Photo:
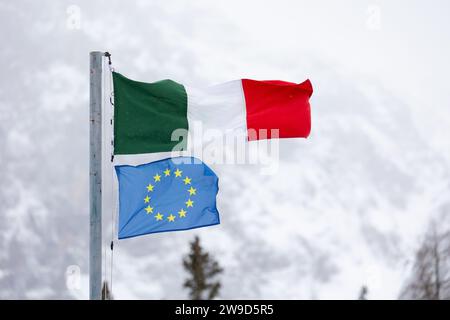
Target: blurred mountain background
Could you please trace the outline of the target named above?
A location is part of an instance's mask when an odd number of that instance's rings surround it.
[[[131,78],[147,82],[170,78],[186,85],[203,86],[239,78],[276,79],[297,82],[310,78],[315,91],[312,97],[312,134],[308,140],[280,140],[280,163],[275,175],[264,175],[257,165],[213,165],[220,178],[219,207],[222,225],[194,231],[152,235],[115,242],[113,293],[115,299],[158,299],[187,298],[188,294],[182,287],[185,277],[181,260],[194,236],[199,235],[205,248],[214,255],[224,269],[220,299],[356,299],[362,286],[367,286],[369,299],[409,297],[403,293],[413,274],[415,258],[432,218],[445,230],[450,229],[450,122],[448,81],[450,48],[450,23],[447,18],[450,3],[438,0],[431,5],[418,1],[345,1],[339,5],[331,1],[274,1],[262,4],[256,1],[196,1],[189,4],[182,1],[14,1],[0,0],[0,33],[3,43],[0,49],[0,165],[0,298],[84,299],[88,297],[88,136],[89,51],[111,51],[114,68]],[[115,209],[111,187],[112,171],[106,155],[104,167],[104,206],[105,278],[109,279],[111,212]],[[66,276],[74,265],[80,271],[81,287],[73,288],[67,285]]]

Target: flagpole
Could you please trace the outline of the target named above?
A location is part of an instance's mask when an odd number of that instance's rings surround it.
[[[102,155],[101,153],[102,141],[102,66],[104,52],[90,52],[90,199],[90,233],[89,256],[89,297],[92,301],[101,299],[102,265],[101,247],[102,243],[102,196],[101,192],[102,174]]]

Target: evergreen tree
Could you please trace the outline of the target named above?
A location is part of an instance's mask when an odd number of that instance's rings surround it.
[[[361,288],[358,299],[361,300],[367,300],[368,289],[367,286],[363,285]]]
[[[189,274],[188,279],[184,282],[184,287],[189,289],[189,297],[194,300],[213,299],[218,296],[221,285],[220,281],[216,279],[219,274],[223,272],[223,270],[219,265],[217,261],[201,248],[199,237],[197,235],[192,243],[190,243],[190,252],[183,260],[183,266]]]

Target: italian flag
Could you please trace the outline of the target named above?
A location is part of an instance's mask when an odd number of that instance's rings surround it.
[[[198,124],[201,124],[203,133],[210,131],[232,134],[236,132],[244,132],[246,141],[276,138],[307,138],[311,129],[311,120],[309,99],[313,91],[311,83],[307,80],[299,84],[276,80],[262,81],[243,79],[232,81],[202,89],[188,87],[171,80],[164,80],[152,83],[147,83],[131,80],[114,71],[113,75],[114,95],[114,155],[122,155],[155,154],[151,160],[161,159],[167,153],[180,146],[180,141],[174,140],[172,135],[175,130],[182,129],[195,136]],[[192,147],[186,138],[181,142],[184,151]],[[274,129],[278,130],[277,135],[273,135]]]

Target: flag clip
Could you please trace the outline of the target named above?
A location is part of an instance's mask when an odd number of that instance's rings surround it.
[[[108,63],[110,71],[113,72],[114,70],[113,66],[112,68],[111,54],[109,52],[105,52],[104,55],[108,60]]]
[[[111,61],[111,54],[109,52],[105,52],[104,54],[105,58],[106,56],[108,60],[108,63],[111,67],[112,62]]]

